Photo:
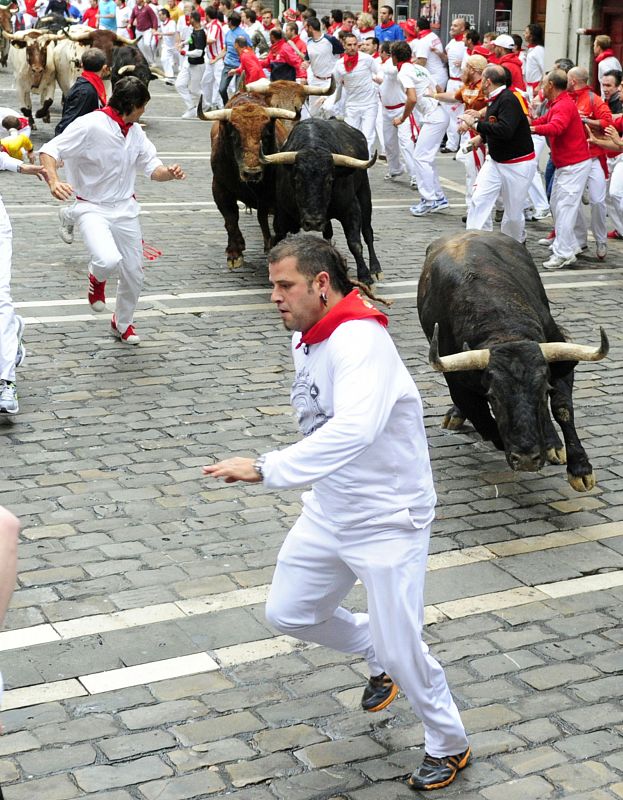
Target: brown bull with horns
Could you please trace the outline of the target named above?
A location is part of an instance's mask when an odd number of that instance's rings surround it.
[[[36,113],[36,118],[42,118],[45,123],[50,123],[50,108],[53,102],[55,86],[55,67],[53,59],[54,44],[61,36],[38,30],[30,30],[19,34],[10,34],[3,31],[2,36],[9,41],[11,46],[10,57],[15,77],[18,104],[23,115],[28,118],[31,127],[35,128],[32,112],[31,92],[35,90],[40,94],[41,107]]]

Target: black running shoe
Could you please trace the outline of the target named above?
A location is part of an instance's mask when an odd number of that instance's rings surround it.
[[[370,677],[367,685],[364,690],[362,698],[362,709],[369,712],[377,712],[387,707],[395,698],[399,691],[398,687],[389,676],[383,673],[377,676]]]
[[[408,780],[409,787],[414,790],[432,790],[446,787],[456,779],[458,772],[467,766],[471,758],[471,748],[469,747],[462,753],[437,758],[426,754],[422,764],[411,776]]]

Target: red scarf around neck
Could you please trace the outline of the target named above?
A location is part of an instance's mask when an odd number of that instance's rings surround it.
[[[334,331],[344,322],[358,319],[373,318],[386,328],[388,324],[388,317],[373,306],[367,298],[361,296],[359,289],[355,288],[334,306],[328,312],[323,318],[302,334],[301,338],[296,347],[307,346],[319,343],[329,338]]]
[[[425,37],[431,33],[431,29],[425,29],[427,30],[422,30],[418,32],[417,37],[419,39],[421,39]]]
[[[357,65],[359,56],[358,52],[352,55],[344,54],[343,59],[346,72],[349,73],[353,71]]]
[[[96,73],[85,70],[84,69],[80,75],[91,84],[96,91],[99,100],[102,106],[106,106],[107,100],[106,92],[102,78]]]
[[[370,32],[374,30],[374,28],[372,27],[362,27],[358,29],[361,34]]]
[[[595,60],[597,64],[598,64],[605,59],[609,57],[613,57],[614,53],[612,49],[608,49],[604,51],[598,56],[596,56]]]
[[[455,36],[454,35],[453,39],[458,42],[463,42],[464,38],[464,34],[460,34]]]
[[[383,29],[387,29],[393,27],[395,24],[396,23],[392,20],[387,22],[381,23],[381,28]]]
[[[275,23],[271,22],[268,26],[263,22],[262,21],[263,28],[268,31],[269,31],[275,28]]]
[[[120,114],[114,109],[107,105],[99,110],[104,113],[115,122],[118,124],[124,137],[125,138],[133,124],[125,122]]]
[[[406,61],[398,62],[396,65],[398,72],[400,72],[400,71],[405,64],[412,63],[408,60],[404,60]]]

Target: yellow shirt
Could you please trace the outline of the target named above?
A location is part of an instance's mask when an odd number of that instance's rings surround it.
[[[179,4],[172,7],[168,5],[163,6],[168,9],[170,13],[170,17],[173,21],[177,22],[181,16],[183,16],[184,12],[182,7]]]
[[[23,155],[22,150],[29,152],[33,150],[33,145],[30,139],[24,134],[19,134],[18,134],[1,139],[0,140],[0,144],[11,157],[21,159]]]

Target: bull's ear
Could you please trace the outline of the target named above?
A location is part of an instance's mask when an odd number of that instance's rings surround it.
[[[9,43],[13,46],[17,48],[24,48],[27,46],[27,42],[22,40],[13,40]]]

